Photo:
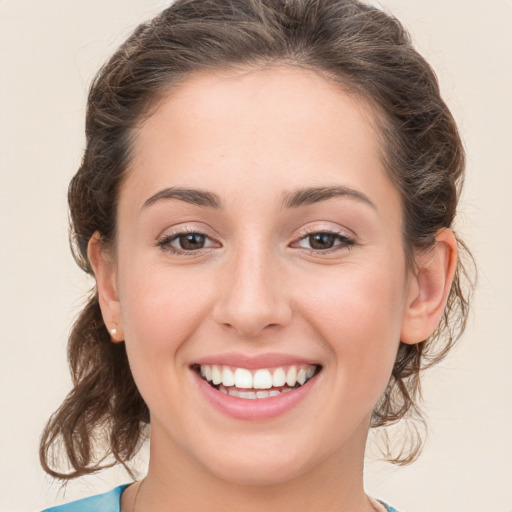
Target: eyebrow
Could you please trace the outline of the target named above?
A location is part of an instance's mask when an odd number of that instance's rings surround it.
[[[162,190],[149,197],[143,204],[142,209],[146,208],[161,200],[176,199],[202,207],[205,207],[217,209],[221,207],[221,199],[215,194],[210,192],[194,189],[170,187]]]
[[[302,188],[293,192],[286,193],[284,197],[283,204],[288,208],[295,208],[328,200],[332,198],[348,196],[368,205],[377,210],[376,206],[366,195],[361,192],[345,186],[330,186],[326,187],[312,187]]]
[[[288,208],[296,208],[328,200],[332,198],[348,196],[364,203],[376,210],[375,204],[363,193],[348,187],[342,186],[329,186],[327,187],[308,187],[284,194],[283,205]],[[142,210],[161,200],[175,199],[199,206],[217,209],[221,208],[222,203],[218,195],[213,193],[196,189],[169,187],[159,191],[147,199],[142,206]]]

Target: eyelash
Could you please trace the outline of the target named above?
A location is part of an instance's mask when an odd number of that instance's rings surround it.
[[[335,237],[335,246],[325,249],[302,248],[312,254],[319,255],[330,254],[345,249],[349,250],[356,245],[355,241],[344,233],[334,230],[324,229],[322,230],[308,231],[302,234],[298,240],[291,245],[292,247],[307,239],[316,235],[327,235]],[[157,242],[157,246],[165,251],[175,255],[196,255],[201,254],[211,247],[204,247],[197,249],[187,250],[182,248],[178,249],[172,246],[171,243],[187,235],[198,235],[205,238],[205,240],[213,240],[210,236],[201,231],[192,229],[182,229],[184,230],[167,235]]]

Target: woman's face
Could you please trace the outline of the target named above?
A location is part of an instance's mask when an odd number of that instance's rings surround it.
[[[399,194],[383,169],[370,109],[355,97],[346,94],[314,72],[285,67],[194,75],[167,95],[136,134],[132,165],[120,192],[113,282],[119,302],[119,330],[123,333],[134,378],[151,412],[152,458],[185,460],[213,475],[232,481],[258,483],[283,481],[330,464],[359,464],[373,407],[386,386],[394,362],[412,286],[405,263]]]

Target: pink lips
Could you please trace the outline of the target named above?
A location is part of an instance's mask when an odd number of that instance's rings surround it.
[[[191,369],[192,374],[199,390],[209,403],[222,413],[233,418],[244,420],[263,420],[273,418],[285,413],[295,407],[306,397],[317,381],[318,375],[313,377],[303,385],[293,390],[278,396],[259,399],[248,399],[232,396],[222,393],[201,378],[197,371]],[[234,353],[225,354],[202,358],[196,362],[196,365],[220,365],[238,367],[249,369],[270,368],[293,365],[310,365],[318,363],[309,360],[284,354],[263,354],[255,356],[250,356]]]
[[[249,369],[268,368],[273,368],[281,366],[297,365],[306,364],[313,365],[319,363],[307,359],[285,354],[273,353],[269,353],[250,356],[244,354],[234,353],[228,353],[201,358],[195,363],[201,365],[224,365]]]

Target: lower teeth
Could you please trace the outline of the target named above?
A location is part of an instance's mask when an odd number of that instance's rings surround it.
[[[289,387],[285,387],[277,389],[259,390],[258,391],[246,389],[240,389],[232,387],[226,389],[223,385],[219,385],[218,389],[221,393],[226,394],[240,398],[247,399],[257,399],[268,398],[278,396],[283,393],[289,392],[295,389],[299,386],[293,388]]]

